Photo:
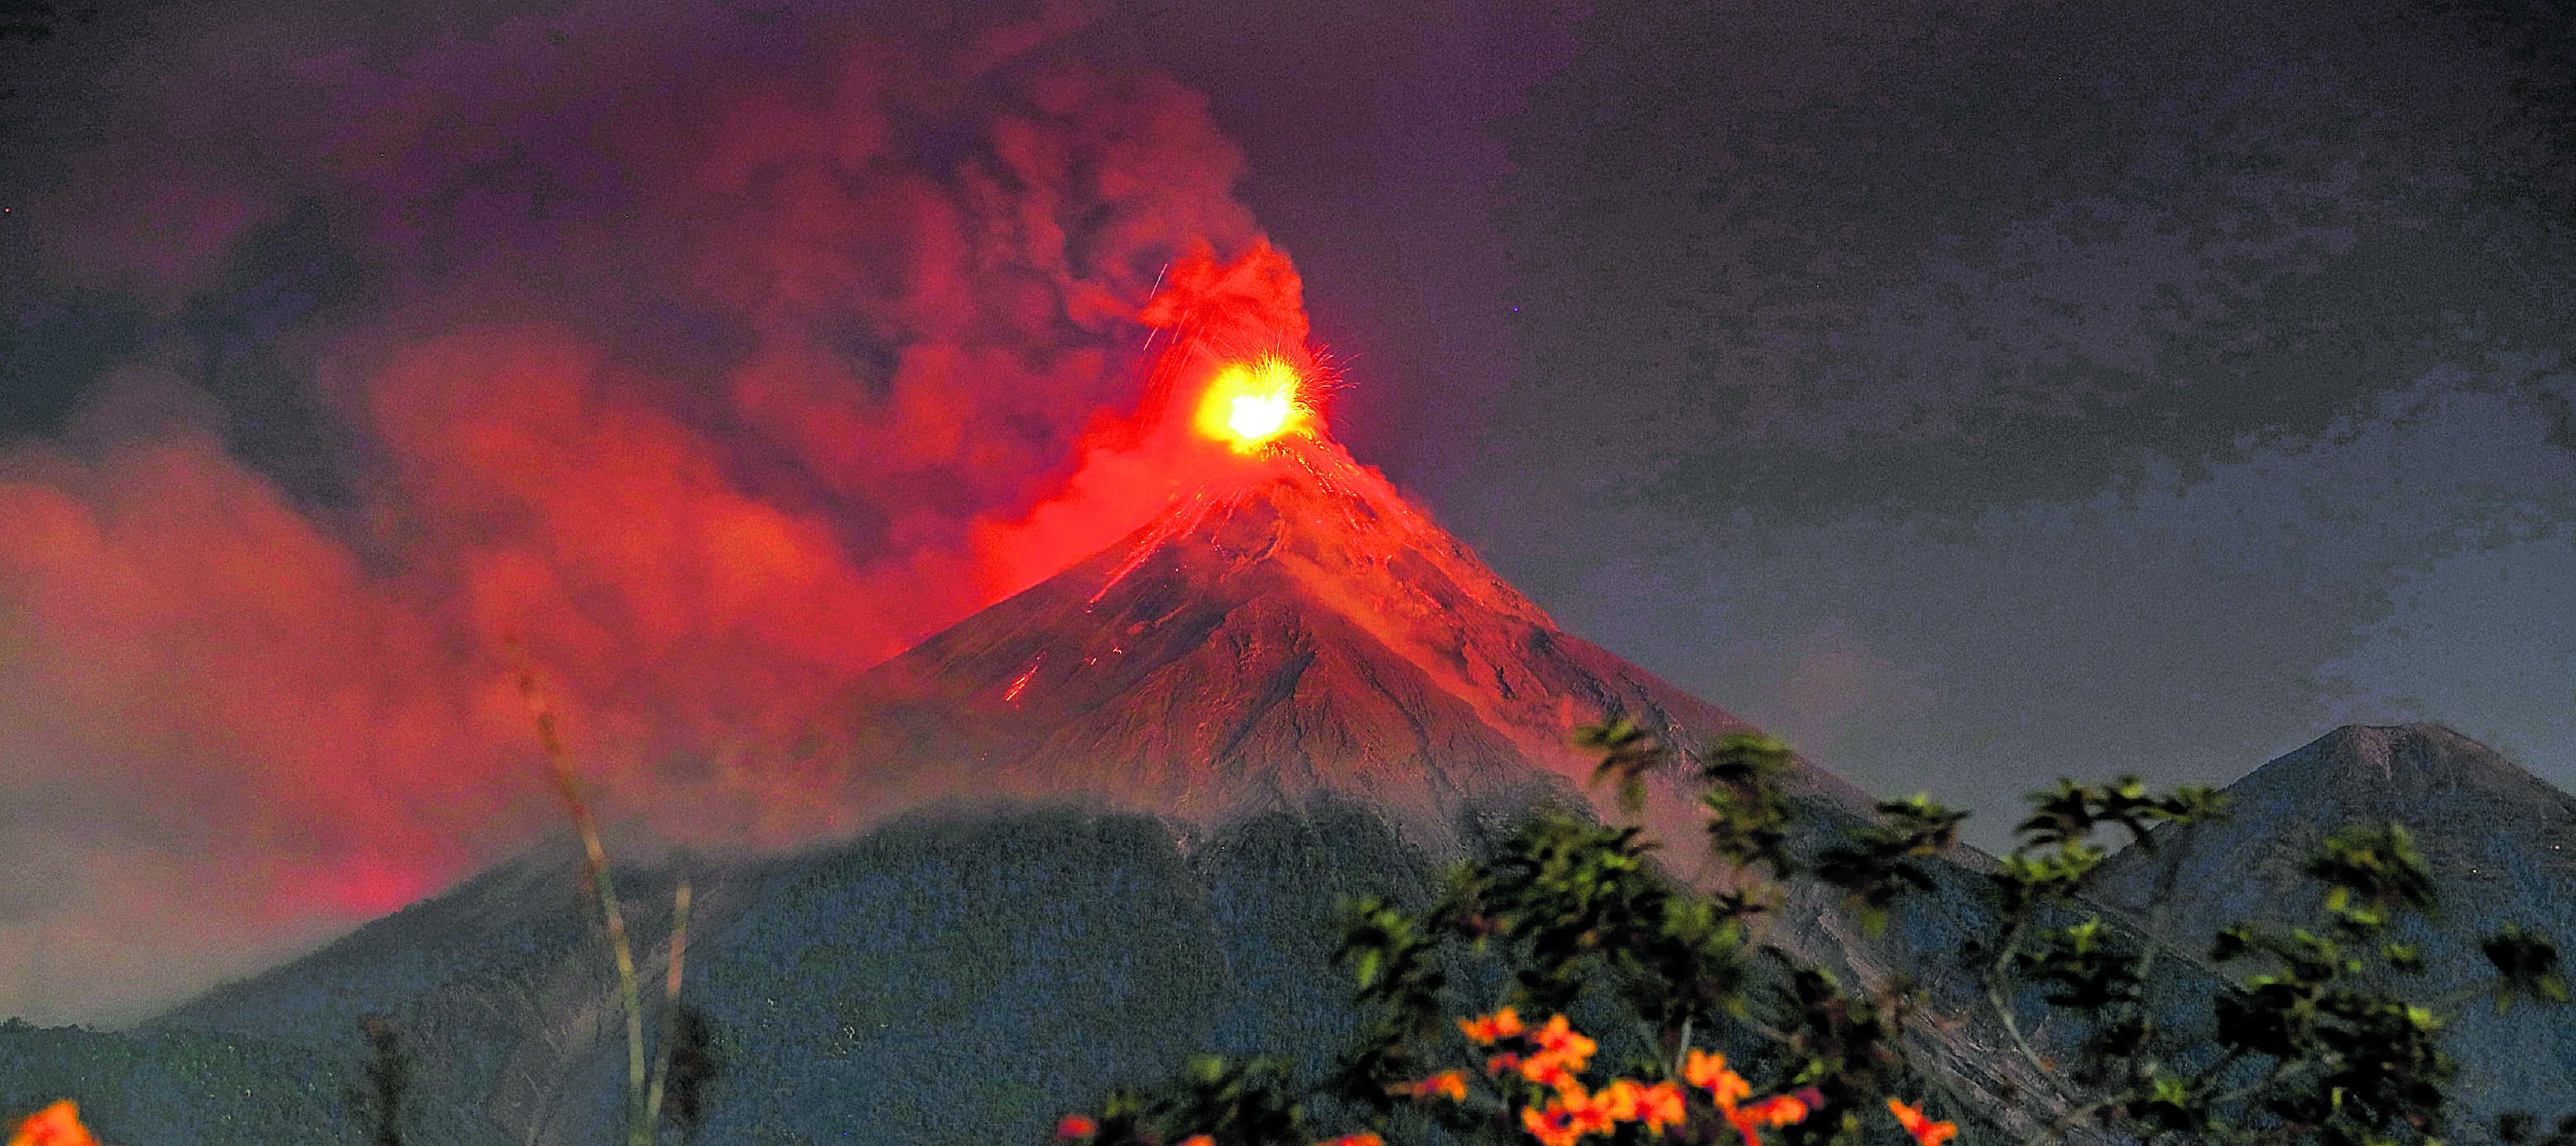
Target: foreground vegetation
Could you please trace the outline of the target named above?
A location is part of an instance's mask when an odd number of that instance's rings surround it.
[[[1735,1143],[1940,1145],[2065,1138],[2371,1146],[2440,1141],[2451,1065],[2432,1043],[2440,1000],[2413,1004],[2392,990],[2423,957],[2385,937],[2392,919],[2433,906],[2431,884],[2403,831],[2392,825],[2328,838],[2307,869],[2335,889],[2317,931],[2233,928],[2211,952],[2164,947],[2119,921],[2081,915],[2075,898],[2104,859],[2090,837],[2116,824],[2154,848],[2145,826],[2220,816],[2217,794],[2189,789],[2152,799],[2133,781],[2039,794],[2020,847],[1988,877],[1938,862],[1963,817],[1920,798],[1881,804],[1879,825],[1806,824],[1778,787],[1790,759],[1777,743],[1737,738],[1689,766],[1707,785],[1708,845],[1739,877],[1732,890],[1702,895],[1660,875],[1655,842],[1568,811],[1535,814],[1442,879],[1386,857],[1359,865],[1389,875],[1326,929],[1328,891],[1277,933],[1244,949],[1257,960],[1340,961],[1359,1008],[1334,1021],[1245,1027],[1220,1045],[1295,1057],[1197,1060],[1164,1085],[1114,1093],[1054,1122],[1061,1136],[1099,1146],[1426,1142]],[[1777,943],[1792,876],[1871,933],[1976,879],[1992,930],[1976,939],[1977,1038],[2033,1087],[2001,1102],[1913,1059],[1929,1026],[1959,1021],[1960,1004],[1937,1014],[1914,984],[1878,975],[1861,991]],[[618,959],[617,898],[602,852],[584,847],[594,941],[610,941],[609,1029],[625,1028],[626,1099],[611,1112],[628,1142],[688,1138],[700,1112],[706,1036],[664,975],[661,1021],[648,1023],[633,951]],[[404,1142],[404,1043],[438,1036],[370,1027],[362,1065],[314,1094],[341,1103],[280,1140]],[[2511,929],[2484,940],[2496,1005],[2565,999],[2554,944]],[[1586,731],[1631,806],[1646,775],[1682,764],[1631,727]],[[2197,998],[2211,1025],[2186,1031],[2148,992],[2211,982],[2201,960],[2250,964],[2250,975]],[[988,1141],[994,1093],[970,1066],[940,1109],[964,1141]],[[786,1084],[775,1055],[727,1063],[748,1096]],[[673,913],[634,918],[679,963],[685,912],[673,885]],[[1248,901],[1199,924],[1232,933],[1278,905]],[[867,1110],[910,1092],[889,1076],[834,1109]],[[957,1021],[956,999],[942,1013],[885,1013],[907,1025]],[[1155,1040],[1173,1032],[1130,1013],[1118,1028]],[[837,969],[832,990],[867,992],[856,965]],[[992,1045],[984,1074],[1014,1070],[1012,1047]],[[2509,1142],[2534,1137],[2527,1115],[2494,1127]],[[1033,1022],[1019,1037],[1025,1053],[1049,1053]],[[1141,824],[1124,846],[1170,842]],[[1131,924],[1118,930],[1128,946],[1157,943]],[[1366,838],[1343,831],[1317,843],[1343,849]],[[779,920],[808,942],[817,920]],[[1298,1008],[1333,999],[1319,979]],[[120,1140],[158,1137],[116,1120]],[[577,783],[565,783],[568,806],[584,820]],[[2561,1125],[2553,1146],[2576,1144],[2576,1126]],[[725,989],[727,971],[690,989]],[[1237,857],[1268,870],[1283,857]],[[1169,1065],[1106,1077],[1149,1078]]]
[[[1937,1146],[1967,1122],[2005,1126],[1909,1060],[1902,1036],[1929,1017],[1923,992],[1899,977],[1862,994],[1764,938],[1763,918],[1782,904],[1780,882],[1802,873],[1787,845],[1797,813],[1778,788],[1791,756],[1778,742],[1738,735],[1697,764],[1712,849],[1737,872],[1738,890],[1697,895],[1662,875],[1639,828],[1603,827],[1564,811],[1534,817],[1491,858],[1453,868],[1441,899],[1418,913],[1379,898],[1348,905],[1339,951],[1372,1018],[1334,1077],[1301,1090],[1276,1060],[1199,1059],[1185,1076],[1152,1092],[1121,1091],[1061,1122],[1059,1136],[1091,1146],[1306,1146],[1320,1124],[1343,1123],[1339,1144],[1399,1141],[1679,1143],[1760,1142],[1767,1129],[1792,1146],[1843,1146],[1892,1138]],[[2090,840],[2114,825],[2151,850],[2150,825],[2223,819],[2224,798],[2199,787],[2152,798],[2127,778],[2033,795],[2033,813],[1984,891],[1999,933],[1979,942],[1983,1016],[2018,1069],[2046,1081],[2054,1117],[2022,1120],[2034,1145],[2083,1133],[2141,1143],[2169,1137],[2228,1146],[2437,1146],[2455,1064],[2435,1044],[2440,1018],[2387,987],[2424,966],[2422,952],[2384,938],[2397,913],[2435,909],[2433,884],[2403,827],[2391,824],[2330,835],[2304,868],[2330,888],[2322,930],[2231,926],[2205,958],[2255,968],[2207,1000],[2216,1045],[2191,1045],[2160,1026],[2145,997],[2162,943],[2071,912],[2107,854]],[[1877,805],[1885,821],[1821,850],[1808,874],[1834,888],[1873,936],[1901,897],[1935,886],[1925,864],[1953,847],[1963,815],[1920,797]],[[2569,998],[2552,940],[2509,926],[2482,941],[2496,1006]],[[1673,762],[1668,751],[1626,722],[1582,730],[1631,812],[1642,806],[1644,779]],[[2031,985],[2084,1036],[2065,1068],[2026,1035],[2020,1000]],[[2494,1128],[2507,1143],[2530,1139],[2534,1118],[2515,1113]],[[2576,1117],[2561,1120],[2551,1146],[2576,1141]],[[1728,1051],[1765,1081],[1758,1086],[1729,1065]]]

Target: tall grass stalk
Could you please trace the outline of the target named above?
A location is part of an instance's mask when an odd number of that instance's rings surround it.
[[[664,1014],[649,1086],[647,1082],[643,1020],[635,963],[603,844],[552,711],[539,687],[533,666],[521,665],[516,680],[530,709],[557,788],[571,815],[584,845],[586,881],[595,889],[612,949],[627,1037],[628,1103],[626,1143],[630,1146],[650,1146],[655,1136],[674,1042],[691,888],[684,878],[676,889],[673,931],[669,953]]]
[[[642,1122],[649,1129],[660,1125],[662,1104],[671,1068],[681,1014],[678,997],[682,981],[688,918],[691,902],[691,886],[685,878],[678,885],[675,893],[674,922],[669,952],[664,1005],[656,1049],[656,1060],[646,1099]]]

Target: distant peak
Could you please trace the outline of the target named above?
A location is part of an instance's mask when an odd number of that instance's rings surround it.
[[[2394,725],[2348,724],[2331,730],[2315,742],[2331,751],[2364,753],[2379,756],[2436,751],[2469,751],[2493,755],[2491,750],[2439,722],[2414,722]]]
[[[2435,721],[2393,725],[2344,725],[2259,770],[2248,780],[2278,771],[2305,784],[2325,784],[2350,792],[2377,792],[2398,798],[2427,792],[2473,788],[2496,790],[2548,785],[2485,745]]]

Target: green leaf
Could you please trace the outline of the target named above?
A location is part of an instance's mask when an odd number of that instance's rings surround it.
[[[2395,909],[2413,909],[2433,913],[2437,908],[2435,887],[2420,855],[2413,849],[2411,835],[2401,826],[2391,822],[2378,828],[2350,828],[2330,834],[2303,868],[2304,873],[2325,882],[2331,887],[2325,909],[2339,917],[2337,930],[2351,937],[2367,937],[2385,927]]]
[[[2542,1002],[2563,1003],[2569,1000],[2568,985],[2559,968],[2561,955],[2550,937],[2508,923],[2496,934],[2481,942],[2481,950],[2499,973],[2496,1013],[2506,1013],[2516,995],[2525,995]]]
[[[1642,809],[1645,797],[1644,776],[1665,766],[1672,757],[1670,750],[1624,715],[1602,724],[1585,725],[1578,728],[1575,738],[1577,746],[1604,753],[1590,781],[1596,786],[1606,778],[1617,781],[1620,804],[1632,814]]]

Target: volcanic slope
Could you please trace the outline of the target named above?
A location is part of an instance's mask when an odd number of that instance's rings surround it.
[[[1620,713],[1693,754],[1746,724],[1569,634],[1329,440],[1297,438],[1242,457],[1118,544],[872,670],[801,749],[847,805],[981,795],[1000,808],[931,808],[839,845],[753,863],[693,864],[705,911],[691,937],[687,997],[708,1023],[719,1071],[705,1113],[709,1140],[827,1141],[857,1129],[885,1144],[1038,1139],[1066,1105],[1168,1076],[1191,1050],[1287,1054],[1315,1078],[1355,1028],[1347,971],[1333,964],[1332,920],[1345,895],[1427,896],[1433,867],[1536,797],[1580,802],[1593,761],[1569,742],[1576,725]],[[574,870],[560,857],[500,871],[367,928],[318,954],[175,1011],[151,1027],[273,1037],[305,1048],[315,1072],[355,1069],[359,1020],[378,1013],[426,1047],[412,1091],[418,1140],[593,1145],[613,1126],[621,1058],[598,937],[581,913]],[[1862,987],[1913,973],[1955,1014],[1975,993],[1958,954],[1988,918],[1974,895],[1983,858],[1933,864],[1938,893],[1901,905],[1885,936],[1862,937],[1827,889],[1803,880],[1775,920],[1782,944]],[[1954,1092],[2018,1125],[2056,1113],[2050,1102],[2005,1102],[2014,1069],[1990,1029],[1918,1030],[1914,1043]],[[1683,776],[1657,777],[1647,822],[1678,874],[1699,883],[1713,865]],[[1809,859],[1820,834],[1873,819],[1865,794],[1803,761],[1787,784],[1807,823],[1792,841]],[[675,871],[620,876],[637,904],[665,903]],[[644,978],[658,982],[652,911],[637,911]]]
[[[1299,437],[1244,458],[1111,548],[943,632],[867,675],[852,699],[847,758],[872,762],[853,775],[853,796],[921,789],[920,777],[967,774],[977,792],[1049,801],[1081,796],[1207,825],[1337,795],[1373,807],[1434,851],[1450,850],[1461,815],[1550,794],[1572,798],[1595,762],[1571,744],[1576,726],[1623,714],[1687,753],[1751,726],[1556,626],[1549,617],[1329,439]],[[1872,800],[1843,778],[1804,763],[1787,786],[1802,806],[1868,818]]]
[[[1650,779],[1643,821],[1670,873],[1702,891],[1735,885],[1737,876],[1711,855],[1688,766],[1724,736],[1756,728],[1567,632],[1328,438],[1287,438],[1191,493],[1111,548],[943,632],[869,674],[848,702],[852,794],[937,791],[920,778],[969,776],[974,789],[1004,802],[1053,803],[1075,796],[1175,820],[1190,832],[1322,801],[1364,808],[1435,859],[1453,857],[1537,797],[1580,806],[1596,759],[1571,743],[1577,725],[1623,715],[1678,750],[1675,768]],[[1768,938],[1862,990],[1907,977],[1930,988],[1935,1007],[1966,1025],[1912,1037],[1922,1062],[1964,1100],[2024,1131],[2063,1110],[2048,1083],[1999,1050],[2004,1036],[1984,1015],[1967,944],[1993,923],[1982,893],[1993,859],[1961,844],[1924,866],[1934,891],[1901,904],[1885,934],[1864,935],[1833,889],[1807,877],[1792,880]],[[1801,758],[1782,784],[1798,815],[1789,843],[1803,864],[1844,833],[1879,822],[1871,796],[1829,770]],[[2167,986],[2183,996],[2213,985],[2204,973],[2179,974]],[[1622,816],[1601,791],[1591,798],[1608,819]]]
[[[2491,1141],[2494,1116],[2508,1110],[2532,1111],[2547,1125],[2559,1115],[2576,1113],[2576,1012],[2519,1001],[2508,1014],[2496,1015],[2490,996],[2460,990],[2493,974],[2477,943],[2507,923],[2544,931],[2563,945],[2576,944],[2576,800],[2480,744],[2438,723],[2342,727],[2257,769],[2224,790],[2234,800],[2231,823],[2155,829],[2156,853],[2129,846],[2106,861],[2096,896],[2143,919],[2158,886],[2172,888],[2169,912],[2157,926],[2179,944],[2202,951],[2225,926],[2244,918],[2280,927],[2319,927],[2326,888],[2300,870],[2329,832],[2393,821],[2407,828],[2433,879],[2441,912],[2435,920],[2401,914],[2395,940],[2420,946],[2427,960],[2424,974],[2397,976],[2388,986],[2416,1002],[2448,995],[2441,1044],[2462,1066],[2453,1091],[2454,1136],[2464,1141]],[[2240,977],[2255,969],[2235,964],[2225,970]]]

